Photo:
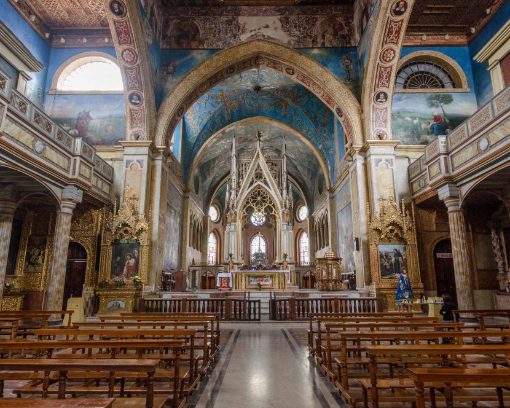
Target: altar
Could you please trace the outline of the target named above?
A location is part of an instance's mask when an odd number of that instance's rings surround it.
[[[287,289],[287,285],[290,280],[290,270],[245,270],[239,271],[232,271],[233,281],[233,289],[249,290],[251,289],[260,290],[264,289],[275,290],[283,290]]]

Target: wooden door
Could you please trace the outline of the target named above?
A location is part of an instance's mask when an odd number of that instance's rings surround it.
[[[87,265],[87,254],[84,248],[79,244],[72,241],[69,245],[64,293],[63,304],[63,311],[67,306],[67,302],[70,297],[81,297],[84,283],[85,283],[85,277]]]
[[[450,239],[446,239],[437,243],[434,252],[434,264],[436,279],[437,295],[440,296],[445,293],[449,293],[452,297],[453,301],[457,303],[456,287],[453,262],[452,248]]]

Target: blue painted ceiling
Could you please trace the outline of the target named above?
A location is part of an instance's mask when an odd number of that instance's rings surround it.
[[[334,172],[334,115],[316,96],[301,85],[275,71],[262,67],[251,69],[231,77],[217,85],[197,100],[184,116],[183,141],[183,166],[186,179],[189,169],[194,158],[207,139],[228,125],[250,117],[261,116],[275,119],[288,125],[302,134],[315,145],[328,164],[330,175]]]

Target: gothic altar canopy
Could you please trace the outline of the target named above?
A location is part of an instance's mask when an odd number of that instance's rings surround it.
[[[239,158],[236,151],[236,140],[235,135],[232,143],[230,172],[228,176],[225,207],[227,222],[225,234],[224,258],[230,260],[241,269],[265,269],[278,270],[283,265],[294,260],[294,252],[292,222],[293,201],[290,192],[290,186],[287,169],[287,159],[286,146],[283,140],[282,156],[273,156],[262,152],[262,134],[257,132],[253,151]]]

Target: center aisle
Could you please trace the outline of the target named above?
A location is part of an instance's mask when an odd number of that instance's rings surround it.
[[[210,377],[192,398],[190,408],[225,408],[229,407],[244,408],[264,408],[268,407],[281,408],[305,408],[344,407],[337,394],[320,372],[309,359],[306,347],[299,345],[288,328],[293,326],[278,324],[255,324],[225,324],[221,326],[234,330],[222,351],[221,356]],[[306,333],[306,325],[300,325],[304,336]]]

